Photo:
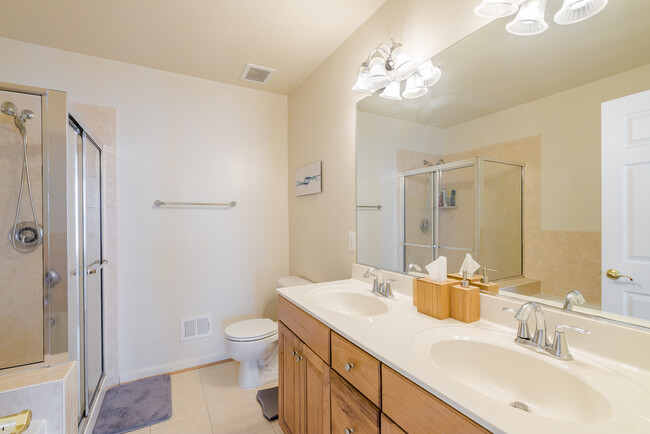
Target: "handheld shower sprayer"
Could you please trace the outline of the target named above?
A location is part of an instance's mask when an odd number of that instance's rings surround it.
[[[2,104],[1,108],[1,112],[9,116],[15,117],[17,113],[17,108],[13,102],[7,101]]]
[[[26,109],[19,113],[15,104],[9,101],[2,103],[1,109],[2,113],[13,117],[15,125],[23,136],[26,134],[25,121],[32,119],[36,116],[33,111]]]
[[[13,228],[10,230],[9,237],[13,246],[19,253],[28,253],[35,250],[43,242],[43,234],[42,227],[38,224],[38,220],[35,209],[31,184],[27,147],[27,130],[25,124],[26,121],[34,118],[35,114],[30,110],[26,109],[19,113],[15,104],[9,101],[5,101],[0,108],[0,111],[4,114],[13,117],[15,125],[21,134],[23,143],[23,155],[22,172],[17,205]],[[18,222],[22,203],[24,184],[27,184],[29,199],[33,218],[33,222]]]

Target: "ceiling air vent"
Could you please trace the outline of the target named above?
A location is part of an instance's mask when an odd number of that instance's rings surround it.
[[[241,80],[248,81],[260,84],[265,84],[276,71],[273,69],[250,64],[247,64],[240,78]]]

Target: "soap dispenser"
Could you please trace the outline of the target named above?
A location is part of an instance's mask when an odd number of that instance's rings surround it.
[[[451,287],[451,317],[457,320],[469,323],[477,321],[480,319],[480,297],[479,288],[470,284],[466,270],[463,273],[463,279],[460,284]]]
[[[488,271],[496,272],[498,270],[490,269],[484,266],[482,269],[482,277],[479,281],[475,281],[471,282],[471,285],[475,286],[482,290],[497,294],[498,293],[499,285],[495,283],[489,281]]]

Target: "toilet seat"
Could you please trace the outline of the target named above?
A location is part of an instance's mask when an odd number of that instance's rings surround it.
[[[242,342],[250,342],[265,339],[278,333],[278,323],[267,318],[263,318],[261,319],[253,319],[236,322],[226,327],[224,331],[226,338],[231,341]]]

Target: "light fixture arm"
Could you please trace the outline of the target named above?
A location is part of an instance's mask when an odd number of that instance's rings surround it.
[[[386,44],[382,43],[379,43],[377,47],[371,50],[367,58],[368,62],[371,59],[374,54],[379,52],[381,56],[382,52],[386,57],[390,57],[392,50]]]

